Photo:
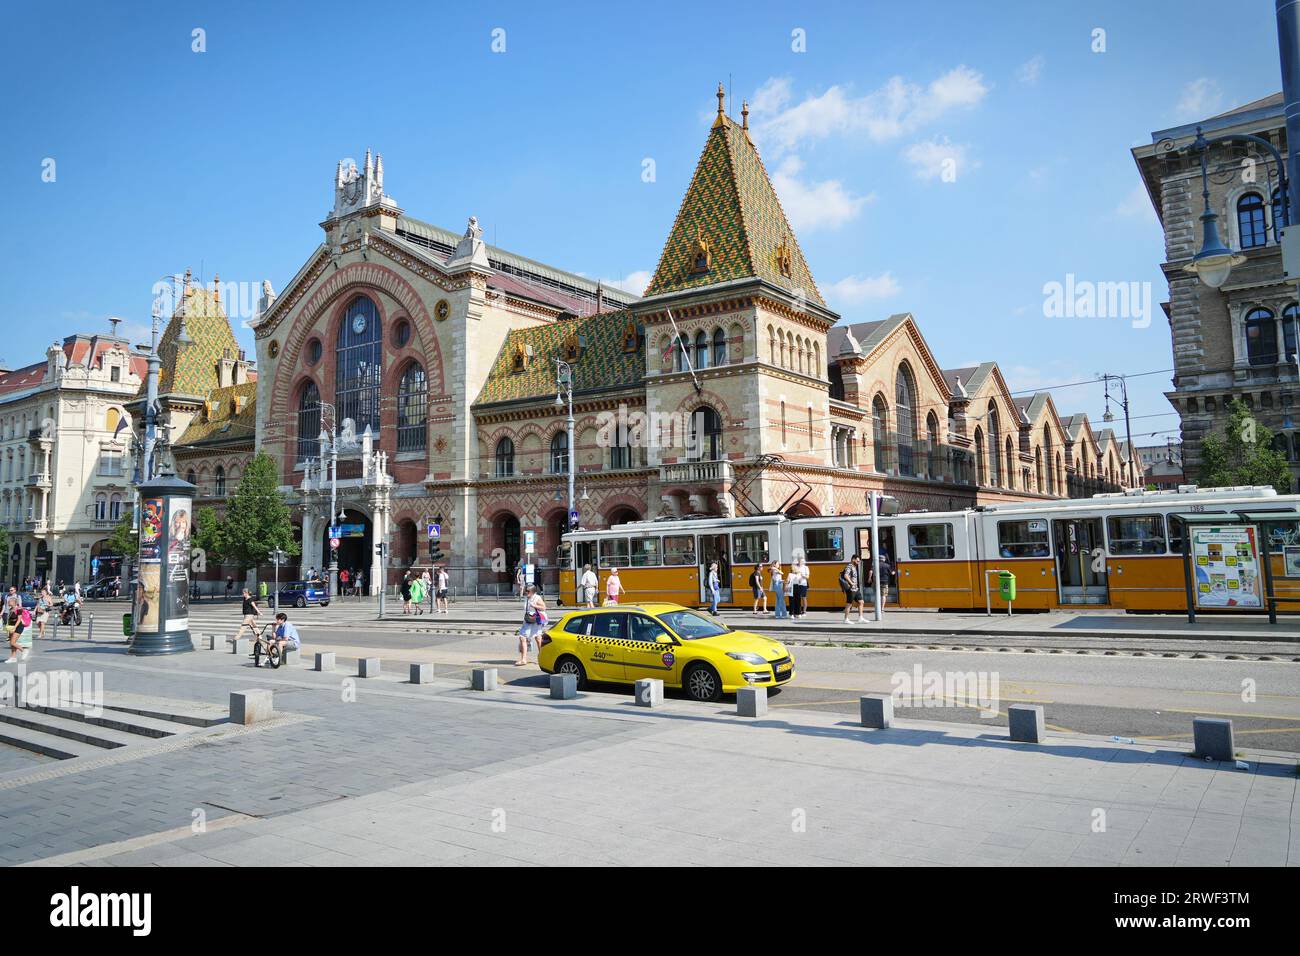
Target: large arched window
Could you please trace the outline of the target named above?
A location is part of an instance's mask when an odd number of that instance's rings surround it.
[[[1053,468],[1053,450],[1051,430],[1049,425],[1045,424],[1043,430],[1043,445],[1045,449],[1046,467],[1046,477],[1047,483],[1044,490],[1050,494],[1056,494],[1056,478]]]
[[[916,437],[915,392],[910,371],[905,364],[899,366],[896,374],[895,407],[899,471],[900,475],[911,476],[915,474],[913,451]]]
[[[723,329],[720,327],[714,330],[712,340],[713,351],[712,358],[712,365],[719,366],[726,364],[727,360],[727,344],[726,335]]]
[[[495,477],[509,477],[514,475],[514,458],[515,450],[513,441],[506,436],[498,441],[495,452]]]
[[[927,476],[933,479],[940,479],[940,449],[939,424],[937,416],[932,412],[927,416],[926,429],[926,464]]]
[[[550,444],[550,451],[551,473],[556,474],[567,474],[569,470],[569,443],[567,431],[561,430],[554,435]]]
[[[1012,440],[1009,435],[1005,442],[1005,466],[1006,486],[1009,488],[1015,488],[1015,454]]]
[[[398,426],[397,447],[399,452],[423,452],[427,446],[427,383],[425,371],[421,365],[413,362],[406,369],[400,381],[398,399]]]
[[[339,420],[353,419],[358,437],[369,427],[373,435],[377,434],[380,426],[380,393],[382,358],[382,332],[377,308],[370,298],[359,296],[349,305],[338,334],[335,397]]]
[[[690,340],[683,334],[678,337],[677,344],[675,362],[675,370],[679,372],[687,371],[691,364],[691,355],[690,357],[691,345]]]
[[[690,423],[691,447],[688,451],[688,457],[694,460],[716,461],[721,459],[723,451],[722,434],[722,421],[720,415],[710,406],[700,406],[691,416]]]
[[[983,432],[978,426],[974,433],[974,444],[976,456],[976,482],[980,485],[985,485],[988,483],[986,469],[986,455]],[[996,451],[994,456],[996,459]]]
[[[1246,249],[1262,246],[1267,243],[1267,232],[1263,199],[1258,193],[1248,192],[1239,198],[1237,204],[1237,213],[1240,242],[1240,249]]]
[[[707,334],[702,330],[695,335],[695,345],[694,360],[696,369],[703,369],[709,367],[710,363],[710,344]]]
[[[990,402],[988,416],[988,451],[987,456],[990,468],[989,479],[989,484],[998,487],[1002,486],[1000,465],[1001,453],[1000,449],[999,420],[998,414],[994,403]]]
[[[297,444],[297,459],[300,463],[318,457],[320,453],[319,435],[321,430],[321,411],[319,389],[314,381],[308,381],[303,386],[300,393],[297,416],[298,439]]]
[[[216,469],[214,481],[214,492],[217,497],[224,497],[226,494],[226,475],[224,466],[218,465]]]
[[[872,409],[872,434],[874,461],[874,467],[877,472],[885,473],[889,472],[888,437],[889,424],[888,417],[888,410],[884,397],[878,394],[873,398]]]
[[[107,494],[100,493],[95,496],[94,503],[94,516],[96,521],[104,521],[107,516]]]
[[[1247,355],[1250,365],[1268,365],[1277,363],[1277,346],[1276,323],[1273,313],[1269,309],[1257,308],[1247,312],[1244,323]]]

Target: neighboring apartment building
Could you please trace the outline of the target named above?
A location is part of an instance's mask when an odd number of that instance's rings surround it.
[[[371,583],[385,576],[373,544],[391,541],[388,580],[424,554],[426,523],[436,523],[458,587],[509,576],[492,565],[514,566],[531,531],[539,564],[553,567],[567,518],[566,475],[576,461],[580,519],[587,528],[647,517],[779,511],[794,514],[862,512],[873,489],[896,495],[907,509],[936,509],[1118,489],[1124,478],[1124,450],[1107,429],[1095,435],[1083,416],[1061,417],[1049,395],[1017,395],[994,363],[944,371],[910,313],[844,326],[824,301],[743,121],[725,116],[719,94],[719,109],[648,290],[640,298],[486,244],[473,217],[462,236],[406,216],[384,189],[382,158],[367,153],[363,169],[338,167],[324,239],[254,326],[257,340],[257,443],[282,463],[284,485],[302,528],[303,567],[328,565],[327,527],[348,524],[339,559],[344,567],[364,567]],[[319,435],[332,418],[340,429],[337,503],[332,510]],[[558,360],[572,369],[576,426],[571,449],[557,383]]]
[[[147,361],[126,339],[114,334],[80,333],[49,346],[45,361],[14,370],[0,370],[0,519],[10,538],[3,560],[4,576],[10,583],[31,576],[46,576],[51,582],[89,581],[94,557],[122,557],[108,554],[107,539],[119,519],[133,508],[129,455],[130,433],[123,411],[142,383]]]
[[[1137,450],[1146,476],[1146,484],[1162,490],[1175,489],[1180,485],[1187,483],[1184,472],[1181,445],[1172,442],[1164,445],[1139,446]]]
[[[1203,436],[1223,429],[1230,400],[1239,397],[1275,435],[1275,445],[1291,459],[1293,477],[1300,474],[1300,434],[1296,424],[1300,374],[1297,357],[1297,283],[1284,280],[1277,232],[1282,220],[1277,168],[1268,153],[1253,146],[1221,145],[1210,150],[1209,204],[1217,214],[1222,242],[1246,256],[1219,289],[1211,288],[1184,269],[1201,245],[1202,184],[1198,157],[1186,150],[1201,126],[1207,139],[1230,134],[1251,134],[1268,140],[1286,157],[1287,147],[1281,94],[1276,94],[1199,122],[1152,133],[1152,144],[1134,148],[1132,152],[1165,234],[1165,261],[1161,264],[1169,287],[1169,301],[1163,304],[1173,339],[1174,389],[1166,394],[1181,418],[1183,455],[1188,480],[1196,482]]]

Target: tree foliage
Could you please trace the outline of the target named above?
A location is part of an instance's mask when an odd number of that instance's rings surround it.
[[[1228,418],[1223,434],[1209,434],[1202,441],[1198,482],[1203,488],[1239,485],[1273,486],[1280,493],[1290,493],[1292,481],[1287,455],[1273,447],[1273,433],[1257,421],[1241,400],[1233,399],[1228,406]]]
[[[266,563],[270,551],[280,549],[292,555],[299,551],[294,539],[290,510],[280,490],[277,471],[274,460],[264,452],[259,452],[247,465],[235,495],[229,502],[224,521],[216,521],[214,512],[210,521],[207,508],[200,517],[200,533],[216,553],[225,561],[238,564],[244,570]]]
[[[133,521],[133,515],[129,512],[124,512],[115,526],[108,540],[108,549],[110,553],[135,561],[137,549],[137,541]]]

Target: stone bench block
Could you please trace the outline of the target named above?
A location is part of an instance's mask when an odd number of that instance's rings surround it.
[[[336,656],[334,652],[316,652],[314,658],[314,670],[320,672],[334,671],[336,662]]]
[[[550,693],[550,699],[568,700],[575,699],[577,695],[577,674],[552,674],[549,679]]]
[[[638,706],[654,708],[662,705],[664,700],[664,685],[663,680],[648,678],[636,680],[635,687],[634,704]]]
[[[268,689],[253,689],[230,693],[230,722],[245,725],[269,719],[274,714],[272,692]]]
[[[409,682],[412,684],[427,684],[432,681],[434,674],[434,668],[432,664],[426,664],[412,663],[409,667]]]
[[[887,729],[892,727],[894,716],[894,701],[892,695],[884,694],[868,694],[860,697],[860,722],[863,727],[878,729]]]
[[[252,640],[248,638],[238,638],[231,642],[232,652],[237,656],[250,656],[252,652]]]
[[[1011,740],[1020,742],[1041,743],[1045,735],[1044,712],[1042,705],[1013,704],[1008,707],[1009,735]]]
[[[281,665],[283,666],[296,665],[300,659],[300,648],[285,647],[282,652]]]
[[[1235,759],[1234,737],[1231,719],[1219,718],[1195,717],[1193,721],[1194,754],[1199,757],[1223,761],[1231,761]]]
[[[478,691],[492,691],[497,689],[498,677],[498,670],[494,668],[477,668],[472,670],[471,685],[472,689]]]
[[[376,657],[358,659],[358,665],[357,676],[361,678],[375,678],[379,676],[381,672],[381,659]]]
[[[741,687],[737,692],[737,715],[744,717],[761,717],[766,715],[768,706],[767,695],[767,688],[761,687]]]

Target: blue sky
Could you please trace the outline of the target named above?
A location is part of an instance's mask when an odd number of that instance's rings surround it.
[[[912,311],[945,368],[996,359],[1015,390],[1171,368],[1170,341],[1162,312],[1141,330],[1125,319],[1045,319],[1043,285],[1066,280],[1151,282],[1156,304],[1168,294],[1158,269],[1163,243],[1128,150],[1158,130],[1220,111],[1280,89],[1272,2],[1239,2],[1228,17],[1221,2],[911,3],[480,4],[40,3],[10,9],[0,41],[7,146],[0,154],[10,226],[0,240],[2,358],[13,366],[37,360],[54,338],[126,318],[131,335],[144,336],[157,277],[177,271],[283,288],[321,239],[337,161],[375,147],[385,156],[386,189],[410,215],[457,230],[474,213],[492,242],[565,269],[636,284],[652,271],[704,141],[718,80],[731,83],[734,115],[747,96],[759,146],[820,287],[835,309],[852,322]],[[1132,379],[1134,438],[1178,427],[1165,398],[1168,373]],[[1057,392],[1061,412],[1103,413],[1100,384]],[[205,30],[206,52],[192,52],[194,29]],[[1105,29],[1105,53],[1092,52],[1095,28]],[[41,181],[47,158],[55,159],[55,181]],[[495,29],[504,30],[505,52],[492,52]],[[654,182],[642,179],[646,158],[654,160]]]

